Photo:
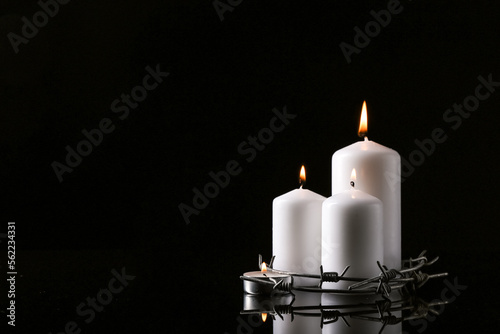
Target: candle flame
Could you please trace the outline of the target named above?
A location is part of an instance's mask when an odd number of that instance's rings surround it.
[[[265,262],[264,261],[261,265],[261,272],[267,272],[267,266]]]
[[[367,120],[367,112],[366,101],[363,102],[359,128],[358,132],[358,136],[361,137],[365,137],[367,133],[367,127],[368,129]]]
[[[267,313],[263,313],[261,314],[262,320],[264,323],[267,319]]]
[[[302,188],[302,186],[305,182],[306,180],[306,176],[305,167],[306,166],[302,165],[300,172],[299,182],[301,186]]]
[[[354,167],[351,173],[351,179],[350,184],[353,189],[354,189],[355,185],[356,177],[356,171]]]

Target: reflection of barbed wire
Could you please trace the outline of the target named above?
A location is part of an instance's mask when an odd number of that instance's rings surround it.
[[[272,267],[275,257],[273,256],[267,269],[269,272],[291,276],[290,282],[280,279],[272,279],[274,278],[263,279],[254,277],[240,276],[242,280],[250,281],[259,284],[271,286],[273,290],[284,293],[293,293],[293,291],[317,292],[324,293],[363,294],[382,294],[387,297],[394,290],[398,290],[404,288],[408,290],[414,290],[425,284],[429,279],[434,278],[447,276],[447,273],[429,274],[422,272],[422,268],[433,264],[437,261],[439,256],[429,261],[425,255],[425,249],[416,259],[411,258],[403,261],[401,270],[389,269],[384,265],[377,261],[377,264],[381,271],[380,275],[370,278],[361,278],[345,276],[349,268],[349,265],[340,274],[336,272],[323,272],[323,267],[320,265],[320,274],[318,275],[279,270]],[[319,286],[297,286],[293,284],[293,277],[298,277],[319,279]],[[325,289],[321,287],[324,282],[332,282],[336,283],[340,281],[344,281],[355,282],[346,289]],[[262,256],[259,254],[259,268],[262,263]]]
[[[406,292],[402,295],[402,299],[392,301],[383,295],[383,299],[368,303],[330,305],[293,306],[294,299],[290,304],[278,304],[268,301],[267,305],[272,304],[271,308],[267,307],[262,309],[246,310],[241,311],[240,314],[260,314],[265,313],[272,316],[275,321],[278,316],[283,321],[285,320],[283,315],[290,314],[292,323],[296,316],[303,317],[315,317],[319,318],[321,327],[335,323],[340,319],[346,326],[350,327],[349,319],[355,319],[376,322],[380,322],[382,326],[379,332],[380,334],[389,325],[395,325],[406,321],[424,318],[430,313],[437,315],[440,313],[432,307],[447,304],[447,301],[434,301],[430,303],[423,300],[416,296],[415,291],[410,293]],[[401,312],[401,316],[393,315],[397,312]]]
[[[446,304],[449,302],[443,301],[436,301],[429,303],[419,298],[412,294],[400,307],[394,308],[390,307],[391,302],[386,299],[381,301],[385,308],[379,308],[378,317],[376,317],[365,315],[353,315],[350,317],[358,319],[383,323],[379,333],[382,333],[384,329],[387,325],[395,325],[404,321],[414,320],[424,318],[430,313],[437,315],[440,313],[431,307]],[[397,311],[409,311],[409,315],[398,317],[391,313]]]

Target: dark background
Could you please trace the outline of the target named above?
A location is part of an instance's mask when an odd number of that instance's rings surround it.
[[[435,128],[442,128],[447,137],[402,184],[403,256],[416,256],[423,249],[442,257],[435,270],[448,272],[468,289],[425,331],[430,333],[464,329],[488,331],[498,325],[497,265],[500,253],[497,212],[499,90],[492,94],[455,130],[442,119],[445,111],[474,93],[480,75],[500,82],[499,4],[493,1],[401,1],[403,10],[347,64],[339,45],[342,41],[353,45],[354,29],[374,20],[369,11],[387,9],[387,1],[326,2],[244,1],[225,13],[221,21],[211,1],[72,1],[59,7],[59,11],[16,55],[6,35],[11,32],[21,35],[22,17],[31,18],[40,8],[35,1],[2,1],[0,10],[0,124],[1,233],[7,230],[7,221],[16,221],[18,332],[61,332],[68,321],[76,320],[84,333],[143,331],[236,333],[242,301],[240,274],[255,269],[259,252],[267,259],[271,258],[272,199],[297,187],[299,165],[306,164],[309,189],[330,197],[331,154],[357,140],[359,114],[363,100],[368,101],[369,139],[394,149],[406,160],[418,148],[414,141],[428,139]],[[102,118],[110,118],[116,127],[60,184],[51,166],[54,161],[64,163],[67,144],[73,148],[85,138],[80,131],[97,128]],[[75,312],[76,306],[108,285],[112,270],[124,267],[137,278],[88,325]],[[240,162],[242,171],[186,225],[178,207],[182,203],[192,206],[194,188],[202,189],[211,180],[208,173],[222,171],[231,159]],[[146,66],[157,67],[171,74],[122,120],[109,109],[112,102],[142,83]],[[248,163],[238,151],[239,144],[269,125],[273,108],[284,109],[297,117]],[[254,330],[269,331],[270,323]],[[438,298],[443,285],[435,283]]]

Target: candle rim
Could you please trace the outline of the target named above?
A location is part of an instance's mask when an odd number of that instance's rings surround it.
[[[309,200],[310,201],[321,201],[326,199],[326,197],[322,195],[308,189],[301,188],[297,188],[280,195],[273,199],[273,205],[277,200],[277,202],[281,201],[292,202],[300,202]]]
[[[366,141],[362,140],[353,143],[338,150],[334,152],[333,156],[339,157],[345,155],[352,155],[358,153],[358,154],[389,155],[395,155],[399,156],[399,153],[395,150],[389,147],[380,144],[371,140]]]

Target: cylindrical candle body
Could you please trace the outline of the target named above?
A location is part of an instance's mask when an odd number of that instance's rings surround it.
[[[323,271],[341,273],[347,265],[351,266],[345,276],[366,278],[376,276],[380,271],[376,262],[383,260],[382,209],[382,204],[380,200],[359,190],[347,190],[334,195],[323,202],[322,211],[322,235],[323,239],[322,256]],[[336,282],[323,282],[323,288],[334,289],[345,289],[353,282],[343,281]]]
[[[356,188],[380,199],[383,205],[383,229],[384,257],[381,261],[390,268],[400,269],[401,265],[401,181],[400,177],[401,167],[401,162],[399,154],[393,150],[369,140],[365,140],[350,145],[335,152],[332,158],[332,195],[350,188],[348,180],[353,169],[356,168],[357,175]]]
[[[276,257],[272,267],[282,270],[304,273],[315,274],[319,274],[319,267],[321,263],[321,225],[322,203],[326,198],[306,189],[296,189],[274,199],[273,204],[273,253]],[[300,280],[305,282],[311,280]]]

